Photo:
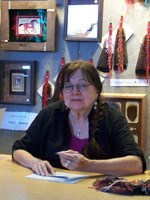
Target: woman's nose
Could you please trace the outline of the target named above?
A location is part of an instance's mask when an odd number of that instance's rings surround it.
[[[78,87],[79,86],[75,85],[74,84],[72,92],[77,93],[75,92],[79,93],[80,92]]]

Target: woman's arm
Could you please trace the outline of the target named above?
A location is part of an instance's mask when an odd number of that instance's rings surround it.
[[[116,158],[104,160],[88,160],[87,163],[87,169],[88,171],[92,171],[97,173],[98,172],[103,174],[112,175],[122,176],[123,175],[130,175],[141,174],[143,171],[142,163],[140,158],[136,156],[134,156],[130,155],[132,156],[127,156],[119,158]]]
[[[60,157],[61,162],[63,166],[71,170],[74,170],[88,172],[100,173],[103,174],[119,176],[127,175],[131,175],[140,174],[143,172],[143,168],[141,158],[137,156],[133,156],[131,155],[123,157],[117,158],[108,159],[104,160],[92,160],[88,159],[82,155],[75,151],[69,150],[67,151],[58,152],[58,154]],[[69,165],[66,165],[66,161],[69,160]]]
[[[50,174],[54,174],[55,172],[55,171],[48,161],[41,160],[33,156],[28,152],[24,150],[15,150],[14,152],[13,150],[13,155],[12,155],[14,160],[17,161],[17,162],[25,167],[32,169],[32,171],[39,175],[46,176],[48,176]]]

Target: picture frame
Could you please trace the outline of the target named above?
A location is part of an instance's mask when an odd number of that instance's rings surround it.
[[[121,93],[102,93],[102,95],[106,102],[108,102],[112,106],[120,110],[124,115],[125,116],[129,126],[130,130],[132,133],[136,143],[138,144],[143,151],[144,152],[145,152],[146,140],[146,123],[145,118],[146,120],[147,106],[147,95],[145,94],[137,94],[131,93],[133,94]]]
[[[46,1],[1,1],[1,22],[0,45],[0,50],[15,51],[55,51],[55,34],[56,12],[56,4],[54,0],[48,0]],[[23,27],[25,27],[25,23],[29,25],[37,26],[36,27],[37,31],[38,29],[38,33],[37,35],[34,31],[33,33],[32,30],[28,25],[27,31],[23,34]],[[33,19],[38,21],[38,23],[34,23],[32,24]],[[22,32],[19,32],[21,28],[22,28]],[[21,24],[23,25],[19,27],[20,23]]]
[[[144,5],[146,6],[150,6],[150,0],[144,0]]]
[[[26,37],[31,36],[42,36],[43,32],[43,24],[41,22],[40,16],[30,16],[26,15],[22,16],[18,15],[16,17],[16,35],[17,37],[22,36]]]
[[[9,104],[17,104],[30,105],[34,105],[35,103],[35,89],[36,87],[35,83],[36,63],[35,61],[14,61],[0,60],[0,103]]]
[[[65,9],[64,28],[64,39],[67,41],[98,41],[100,42],[102,38],[102,33],[103,13],[103,0],[65,0]]]

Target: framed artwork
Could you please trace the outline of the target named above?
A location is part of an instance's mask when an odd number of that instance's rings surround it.
[[[26,37],[31,36],[42,36],[43,32],[43,24],[41,22],[40,16],[25,16],[27,15],[23,16],[17,15],[16,18],[16,35],[17,37],[22,36]]]
[[[146,140],[146,117],[147,105],[146,94],[134,94],[110,93],[103,93],[102,95],[107,102],[113,106],[121,110],[121,111],[125,116],[127,120],[128,124],[133,135],[135,140],[144,152],[145,152]]]
[[[65,0],[65,19],[64,26],[65,24],[64,31],[64,36],[65,40],[72,41],[101,41],[102,35],[103,12],[103,0]]]
[[[145,6],[149,6],[150,4],[150,0],[144,0],[144,4]]]
[[[18,104],[33,105],[34,105],[35,101],[35,61],[6,61],[2,60],[4,61],[0,61],[0,103]]]
[[[56,4],[54,0],[48,0],[46,1],[1,1],[1,23],[0,46],[0,50],[31,51],[55,51],[55,32],[56,10]]]
[[[26,70],[10,70],[10,94],[25,94],[26,92],[26,81],[25,76],[26,78]]]

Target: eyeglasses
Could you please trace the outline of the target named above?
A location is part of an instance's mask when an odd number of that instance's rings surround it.
[[[75,85],[74,85],[70,83],[65,83],[64,88],[63,87],[64,92],[65,92],[69,93],[73,91],[74,87],[76,87],[79,92],[85,92],[89,89],[88,88],[91,84],[85,82],[83,83],[78,83]]]

